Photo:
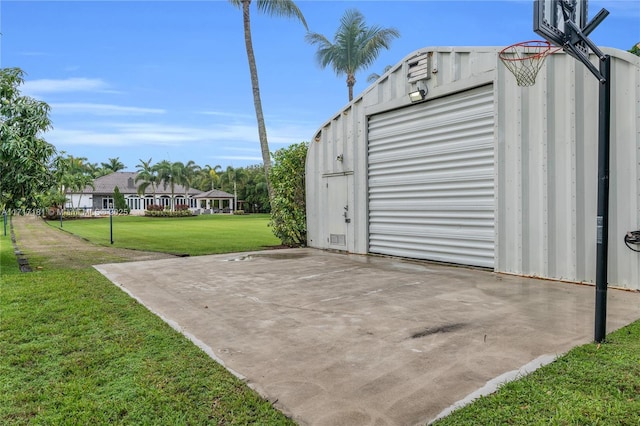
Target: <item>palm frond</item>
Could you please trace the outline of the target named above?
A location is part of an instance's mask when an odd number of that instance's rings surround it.
[[[294,18],[301,22],[308,31],[308,26],[302,13],[293,0],[256,0],[256,4],[259,11],[267,14],[270,16],[277,16],[290,18]],[[234,1],[238,0],[231,0]]]

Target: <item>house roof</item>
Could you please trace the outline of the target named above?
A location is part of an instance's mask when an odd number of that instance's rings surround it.
[[[82,193],[87,194],[113,194],[113,190],[117,186],[123,195],[137,194],[137,188],[143,181],[135,182],[138,172],[115,172],[110,174],[94,179],[94,188],[87,186]],[[169,185],[165,186],[161,184],[156,187],[156,195],[171,195],[171,189]],[[184,186],[175,184],[174,187],[174,195],[185,194]],[[187,192],[191,195],[200,194],[202,191],[192,188]],[[152,192],[150,187],[147,187],[145,194],[150,195]]]
[[[221,199],[234,198],[234,195],[217,189],[214,189],[207,192],[201,193],[195,196],[194,197],[194,198],[199,199]]]

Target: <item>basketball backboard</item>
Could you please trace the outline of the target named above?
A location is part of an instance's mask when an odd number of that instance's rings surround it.
[[[566,24],[568,20],[577,26],[578,29],[583,30],[587,24],[588,13],[587,12],[587,0],[534,0],[533,28],[536,33],[554,45],[563,47],[571,36],[570,30]]]

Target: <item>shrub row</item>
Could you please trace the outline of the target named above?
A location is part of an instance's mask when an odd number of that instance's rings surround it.
[[[191,210],[178,210],[174,211],[164,210],[159,211],[155,210],[145,210],[145,216],[156,217],[181,217],[192,216]]]

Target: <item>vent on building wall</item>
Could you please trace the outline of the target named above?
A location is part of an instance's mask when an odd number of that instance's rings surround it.
[[[417,56],[408,60],[407,63],[408,68],[407,77],[408,83],[414,83],[421,80],[426,80],[431,78],[431,70],[430,65],[432,56],[432,52],[428,52],[428,53]]]
[[[346,239],[345,234],[330,234],[330,244],[333,245],[339,245],[343,246],[346,245]]]

